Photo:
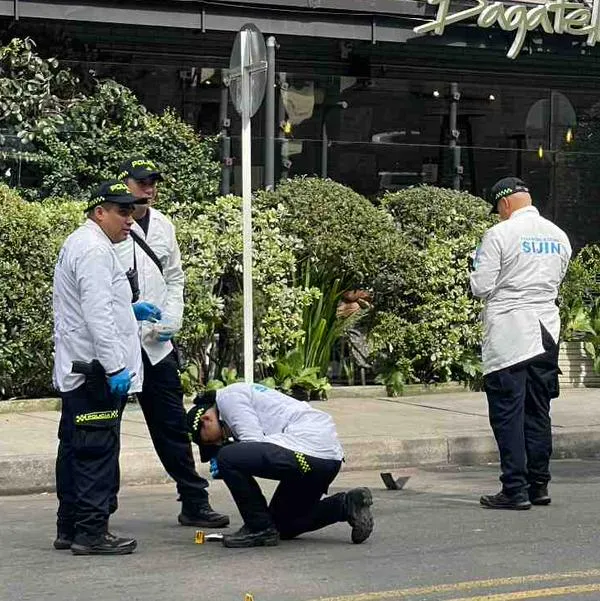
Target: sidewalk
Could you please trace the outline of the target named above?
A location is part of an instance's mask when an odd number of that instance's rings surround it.
[[[460,391],[387,399],[380,387],[350,388],[334,389],[333,398],[325,402],[315,402],[314,406],[333,414],[346,454],[345,470],[392,468],[426,465],[461,464],[465,465],[498,461],[496,446],[488,422],[485,394]],[[45,401],[30,401],[19,404],[0,403],[0,494],[15,494],[54,490],[54,463],[57,444],[56,434],[60,413],[52,409],[57,403]],[[554,458],[591,458],[600,456],[600,389],[565,389],[553,405]],[[169,478],[156,458],[141,411],[137,405],[129,404],[123,418],[121,463],[123,484],[146,484],[167,482]],[[207,466],[198,464],[200,472],[207,476]],[[16,412],[5,412],[12,406]]]

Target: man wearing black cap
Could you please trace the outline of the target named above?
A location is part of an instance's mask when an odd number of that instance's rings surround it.
[[[113,245],[128,238],[133,222],[132,214],[135,198],[121,181],[114,180],[102,184],[87,206],[87,221],[68,237],[60,252],[54,275],[53,297],[55,356],[53,381],[62,398],[62,411],[59,429],[59,446],[56,467],[58,509],[56,549],[69,549],[76,555],[103,554],[129,554],[136,548],[136,539],[116,537],[108,532],[109,508],[118,472],[119,428],[122,410],[127,394],[141,390],[142,367],[137,320],[160,320],[160,311],[149,303],[140,302],[133,305],[130,285]]]
[[[156,198],[158,182],[162,180],[162,174],[155,163],[145,158],[134,158],[121,164],[119,177],[137,199],[133,216],[132,236],[116,247],[120,259],[126,270],[134,269],[138,274],[140,298],[156,305],[162,309],[162,321],[158,324],[142,324],[142,356],[144,367],[144,384],[138,398],[157,453],[166,470],[176,483],[182,506],[178,519],[182,525],[208,528],[228,526],[228,516],[217,513],[210,506],[207,492],[208,482],[197,473],[186,426],[183,391],[179,375],[179,367],[173,340],[182,325],[184,303],[183,299],[184,281],[180,252],[173,224],[161,212],[150,206]]]
[[[558,343],[560,320],[556,301],[560,284],[566,272],[571,254],[571,248],[567,235],[550,221],[540,216],[532,201],[526,184],[517,177],[507,177],[498,181],[492,188],[489,200],[493,213],[499,214],[501,222],[487,231],[476,254],[471,280],[472,293],[486,302],[482,315],[484,334],[482,349],[484,372],[484,385],[488,400],[490,421],[500,452],[502,489],[498,494],[481,496],[480,502],[485,508],[528,510],[532,505],[548,505],[551,500],[547,490],[550,477],[549,464],[552,448],[550,412],[550,400],[558,396]]]
[[[244,521],[243,527],[239,531],[223,536],[223,545],[230,548],[278,545],[279,539],[292,539],[303,533],[317,530],[338,522],[348,522],[351,527],[351,541],[356,544],[364,542],[373,531],[373,519],[370,509],[372,498],[369,488],[357,488],[321,499],[340,470],[343,453],[331,416],[280,392],[260,385],[237,383],[197,397],[194,406],[188,413],[188,425],[193,439],[200,447],[201,461],[206,462],[216,457],[219,473],[230,491]],[[268,506],[255,477],[277,480],[279,484]]]

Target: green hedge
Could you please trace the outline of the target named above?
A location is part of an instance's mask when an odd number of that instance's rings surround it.
[[[47,395],[51,393],[52,348],[52,278],[58,251],[64,240],[83,220],[83,203],[60,198],[35,204],[22,200],[14,191],[0,183],[0,397]],[[192,220],[181,217],[175,219],[186,277],[186,303],[183,328],[180,338],[184,352],[190,363],[190,369],[183,377],[188,389],[206,382],[209,371],[219,372],[224,367],[236,367],[241,371],[242,339],[241,285],[242,263],[241,198],[228,196],[208,205]],[[299,240],[280,232],[281,209],[257,206],[254,215],[254,276],[255,290],[256,362],[263,373],[302,336],[301,321],[303,307],[313,299],[314,291],[293,285],[294,252]]]
[[[417,381],[428,383],[470,379],[477,371],[481,333],[478,317],[480,303],[471,297],[469,282],[469,259],[485,232],[494,222],[489,215],[489,205],[482,200],[467,193],[427,186],[420,186],[386,194],[381,201],[383,206],[393,217],[409,252],[397,272],[395,291],[393,287],[394,278],[390,278],[390,290],[383,303],[378,304],[379,312],[369,335],[374,358],[382,371],[400,370],[405,381]]]
[[[45,395],[51,391],[52,349],[52,280],[55,261],[62,241],[82,220],[82,206],[78,203],[54,203],[35,204],[24,201],[5,185],[0,184],[0,316],[0,396]]]

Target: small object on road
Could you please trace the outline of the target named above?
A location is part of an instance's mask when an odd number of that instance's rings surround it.
[[[245,601],[254,601],[254,598],[252,594],[250,593],[246,593],[244,600]]]
[[[195,544],[203,544],[206,542],[218,542],[222,541],[223,537],[223,533],[215,533],[205,534],[205,531],[197,530],[195,534]]]
[[[380,475],[385,485],[388,490],[401,490],[409,479],[411,476],[401,476],[395,479],[390,472],[381,472]]]

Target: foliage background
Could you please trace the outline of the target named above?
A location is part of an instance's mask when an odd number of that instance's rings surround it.
[[[377,302],[378,311],[369,335],[373,356],[381,372],[400,370],[405,382],[416,381],[426,383],[445,382],[452,379],[467,380],[476,375],[481,331],[478,318],[480,303],[471,296],[469,282],[470,260],[486,229],[495,223],[489,215],[489,205],[482,200],[467,193],[427,186],[419,186],[384,195],[381,204],[392,216],[400,232],[406,248],[410,249],[399,266],[398,278],[390,278],[390,292]]]

